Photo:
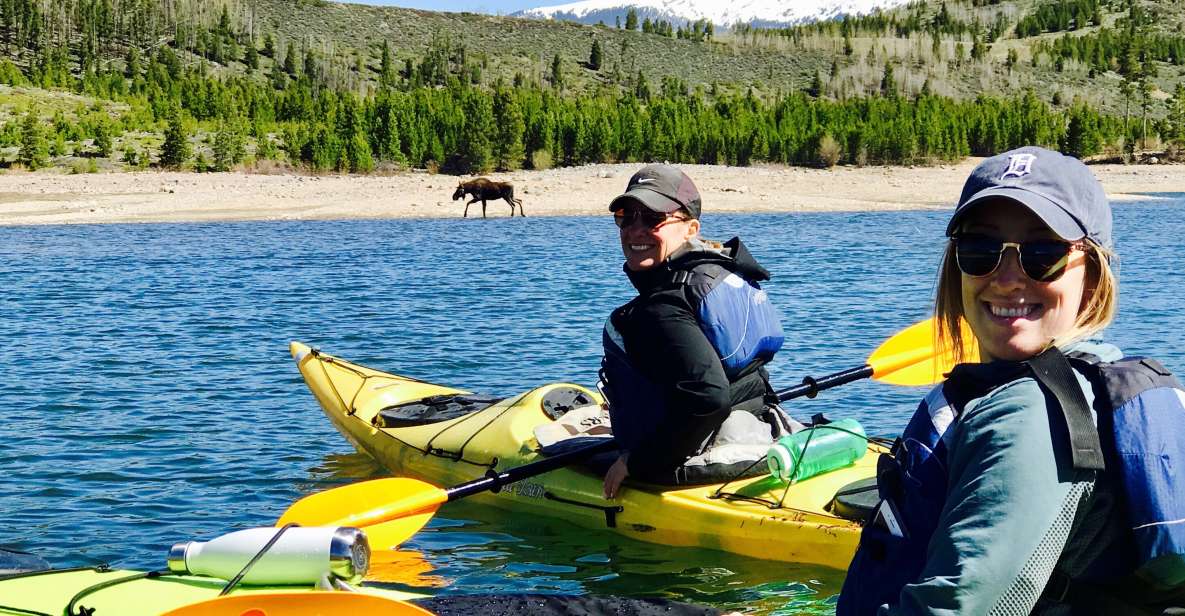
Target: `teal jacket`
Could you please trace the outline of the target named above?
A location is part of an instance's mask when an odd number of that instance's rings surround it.
[[[938,437],[946,451],[946,496],[925,549],[920,575],[904,584],[895,598],[876,609],[879,614],[1026,614],[1044,611],[1042,594],[1055,569],[1074,578],[1091,566],[1103,547],[1120,536],[1121,526],[1112,513],[1113,498],[1095,492],[1111,490],[1090,471],[1074,471],[1065,441],[1057,437],[1065,432],[1059,408],[1050,406],[1035,379],[1023,376],[965,403],[961,411],[944,425],[931,406],[928,421],[934,421]],[[1078,342],[1062,350],[1088,352],[1107,362],[1122,358],[1122,353],[1112,345],[1096,342]],[[1088,403],[1093,404],[1093,390],[1084,376],[1076,374]],[[859,553],[849,575],[858,575]],[[926,400],[942,399],[941,387]],[[881,566],[892,568],[891,558]],[[841,595],[841,613],[847,598]],[[918,413],[927,413],[926,402]]]

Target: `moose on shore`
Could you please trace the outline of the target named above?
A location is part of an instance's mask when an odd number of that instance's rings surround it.
[[[510,205],[512,218],[514,216],[515,204],[519,209],[520,216],[526,217],[522,207],[522,200],[514,198],[514,188],[511,183],[494,181],[484,177],[460,182],[452,197],[454,201],[462,198],[468,194],[473,197],[466,203],[463,217],[467,217],[468,206],[480,200],[482,204],[482,216],[486,218],[486,210],[487,200],[503,199]]]

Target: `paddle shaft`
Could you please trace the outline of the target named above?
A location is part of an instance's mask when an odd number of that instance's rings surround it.
[[[813,398],[821,391],[873,376],[874,370],[872,366],[866,365],[859,368],[854,368],[817,378],[808,376],[802,380],[802,384],[775,392],[778,401],[783,402],[803,396]]]
[[[602,452],[611,451],[618,447],[615,441],[608,439],[602,443],[552,456],[518,467],[514,467],[500,473],[488,472],[486,476],[478,479],[445,489],[448,502],[488,490],[497,491],[506,485],[560,468]],[[807,376],[800,385],[776,392],[778,401],[782,402],[805,396],[813,399],[818,392],[872,376],[873,368],[868,365],[817,378]]]
[[[596,454],[614,450],[619,447],[613,439],[607,439],[603,442],[552,456],[521,466],[511,468],[499,473],[491,471],[484,477],[451,487],[445,490],[449,502],[474,494],[489,490],[497,492],[504,486],[523,479],[539,475],[568,465]]]

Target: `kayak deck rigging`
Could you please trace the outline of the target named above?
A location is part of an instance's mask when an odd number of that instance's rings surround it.
[[[603,499],[600,476],[574,465],[508,484],[496,493],[473,494],[473,499],[505,510],[565,519],[581,527],[604,529],[633,539],[672,546],[689,546],[728,551],[757,558],[842,568],[847,566],[858,542],[860,524],[834,514],[829,506],[838,491],[852,483],[874,477],[876,455],[866,455],[851,466],[789,484],[768,476],[693,486],[659,486],[627,481],[620,498],[610,501]],[[333,425],[360,451],[370,455],[391,472],[444,486],[464,482],[484,473],[492,473],[544,459],[534,429],[554,421],[544,402],[578,394],[600,404],[600,394],[575,384],[545,385],[455,418],[425,424],[385,427],[381,411],[442,396],[469,396],[469,392],[367,368],[293,343],[292,352],[310,389]],[[878,454],[885,448],[870,442],[869,453]]]

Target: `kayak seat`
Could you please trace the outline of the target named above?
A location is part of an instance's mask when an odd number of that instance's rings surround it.
[[[871,477],[848,484],[840,489],[826,508],[834,514],[845,519],[867,523],[880,500],[876,477]]]
[[[579,388],[563,386],[565,387],[556,387],[547,392],[540,403],[544,412],[551,420],[557,420],[571,410],[596,404],[593,398],[585,391]]]
[[[418,400],[386,407],[375,416],[372,422],[378,428],[397,428],[430,424],[453,419],[482,410],[500,401],[502,398],[476,394],[445,394],[428,397]]]

